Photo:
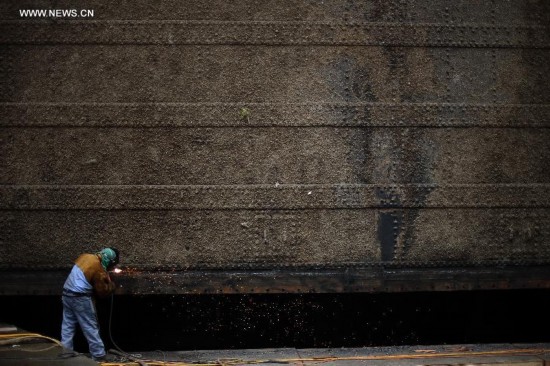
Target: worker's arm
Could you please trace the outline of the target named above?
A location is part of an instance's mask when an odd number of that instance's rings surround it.
[[[92,285],[93,283],[94,290],[96,295],[100,297],[105,297],[109,295],[114,291],[116,287],[114,282],[110,278],[108,274],[104,271],[97,271],[94,276]]]

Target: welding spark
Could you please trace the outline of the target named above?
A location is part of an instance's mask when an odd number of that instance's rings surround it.
[[[123,271],[119,268],[115,268],[114,271],[114,273],[118,273],[117,274],[122,272]]]

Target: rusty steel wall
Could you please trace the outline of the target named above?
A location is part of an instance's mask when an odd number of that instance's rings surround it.
[[[0,2],[0,275],[5,281],[0,293],[49,293],[55,290],[76,255],[106,246],[119,247],[127,273],[118,277],[130,293],[294,291],[381,291],[490,288],[550,287],[550,2],[542,0],[457,0],[285,1],[281,0],[105,1],[8,1]],[[21,18],[20,9],[93,9],[94,18]]]

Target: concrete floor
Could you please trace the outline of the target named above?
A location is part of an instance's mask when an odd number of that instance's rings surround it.
[[[221,350],[172,352],[162,355],[160,352],[144,353],[143,357],[163,360],[164,355],[166,361],[178,361],[188,363],[231,365],[240,365],[261,362],[262,364],[275,366],[283,364],[300,365],[368,366],[459,365],[478,365],[550,366],[550,344],[496,344],[492,345],[468,345],[396,347],[345,348],[333,349],[270,349],[248,350]],[[528,349],[534,351],[515,352]]]
[[[536,344],[505,344],[422,346],[317,349],[298,349],[288,348],[268,349],[206,350],[171,352],[147,352],[133,355],[149,365],[175,364],[180,365],[213,365],[228,366],[254,364],[270,365],[274,366],[284,364],[292,365],[355,366],[439,366],[443,365],[508,366],[550,366],[550,343],[540,343]],[[0,366],[23,365],[33,366],[40,365],[63,366],[90,366],[98,364],[85,355],[79,354],[73,357],[67,357],[67,351],[48,339],[26,339],[23,343],[11,344],[0,344]],[[125,364],[138,364],[129,362]]]
[[[325,349],[289,349],[219,350],[168,352],[147,352],[138,354],[146,364],[162,365],[175,363],[179,365],[222,365],[231,366],[236,365],[259,364],[274,366],[283,364],[294,365],[353,366],[439,366],[443,365],[502,366],[550,366],[550,344],[500,344],[498,345],[471,345],[403,347]],[[63,350],[58,346],[40,341],[41,342],[16,346],[0,346],[0,366],[15,365],[90,366],[98,364],[84,355],[63,359],[59,357]],[[138,365],[134,361],[126,365]]]

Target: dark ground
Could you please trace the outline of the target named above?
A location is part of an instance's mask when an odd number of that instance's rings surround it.
[[[277,348],[281,347],[310,348],[438,344],[550,342],[549,290],[530,290],[363,294],[241,295],[137,296],[115,296],[111,333],[115,341],[122,349],[148,351],[160,349],[171,350],[254,348]],[[62,308],[60,298],[51,296],[5,296],[0,299],[0,322],[15,324],[21,328],[59,338]],[[98,310],[103,338],[108,348],[112,347],[108,332],[110,299],[98,301]],[[88,351],[83,338],[80,334],[75,345],[78,351]]]

